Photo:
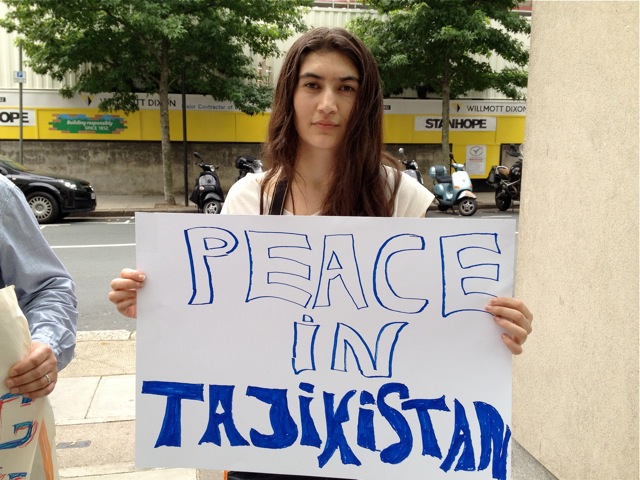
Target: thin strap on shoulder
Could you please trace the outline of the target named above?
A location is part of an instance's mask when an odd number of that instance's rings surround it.
[[[286,179],[278,180],[275,186],[273,195],[269,210],[269,215],[283,215],[285,202],[288,191],[288,182]]]

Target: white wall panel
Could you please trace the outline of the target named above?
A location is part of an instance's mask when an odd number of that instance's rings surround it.
[[[19,48],[15,45],[16,33],[8,33],[5,29],[0,29],[0,89],[18,89],[20,84],[14,83],[14,72],[20,70],[19,53]],[[26,73],[26,83],[22,84],[24,89],[60,89],[63,84],[54,80],[50,77],[45,75],[37,75],[27,66],[28,60],[24,54],[22,70]],[[4,16],[7,11],[6,5],[0,2],[0,17]],[[68,77],[68,81],[72,81],[74,77]]]

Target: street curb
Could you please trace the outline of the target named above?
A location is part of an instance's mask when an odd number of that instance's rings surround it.
[[[77,218],[88,218],[111,217],[133,217],[136,212],[145,213],[155,212],[164,213],[198,213],[196,207],[179,207],[181,206],[163,207],[158,206],[153,208],[125,209],[112,209],[96,210],[92,212],[85,212],[76,216],[70,214],[70,217]],[[478,210],[484,210],[491,209],[498,210],[496,206],[492,204],[478,204]],[[433,211],[437,210],[437,204],[433,203],[429,209]],[[509,210],[518,209],[518,204]]]
[[[129,217],[133,217],[136,212],[147,213],[151,212],[174,213],[198,213],[196,208],[182,207],[156,207],[154,208],[121,209],[99,209],[92,212],[85,212],[74,215],[72,214],[68,217],[79,218],[110,217],[120,217],[124,216]]]

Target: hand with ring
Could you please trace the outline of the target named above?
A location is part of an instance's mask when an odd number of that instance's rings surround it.
[[[33,341],[31,350],[27,356],[15,364],[9,369],[8,376],[4,383],[11,393],[24,395],[31,398],[39,398],[48,395],[54,390],[58,375],[57,360],[53,351],[49,345]]]

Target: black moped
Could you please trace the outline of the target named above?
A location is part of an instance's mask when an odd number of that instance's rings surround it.
[[[507,151],[507,155],[517,158],[515,162],[510,168],[502,165],[493,166],[488,176],[487,183],[491,186],[496,189],[495,196],[495,201],[497,208],[501,211],[507,211],[513,202],[520,200],[522,170],[523,156],[516,147],[512,143]]]
[[[401,161],[405,168],[404,173],[417,181],[421,184],[424,184],[421,172],[419,171],[417,163],[415,160],[409,160],[407,159],[403,148],[400,148],[398,152],[401,158]]]
[[[236,182],[248,174],[246,173],[258,173],[263,172],[263,164],[261,160],[251,156],[245,155],[241,155],[236,158],[235,165],[238,170],[238,176]]]
[[[193,156],[200,161],[194,163],[203,170],[202,171],[196,181],[195,186],[189,198],[198,208],[198,212],[208,214],[219,214],[221,210],[224,199],[224,194],[221,187],[218,174],[216,172],[217,167],[210,164],[205,164],[198,152],[194,152]]]

